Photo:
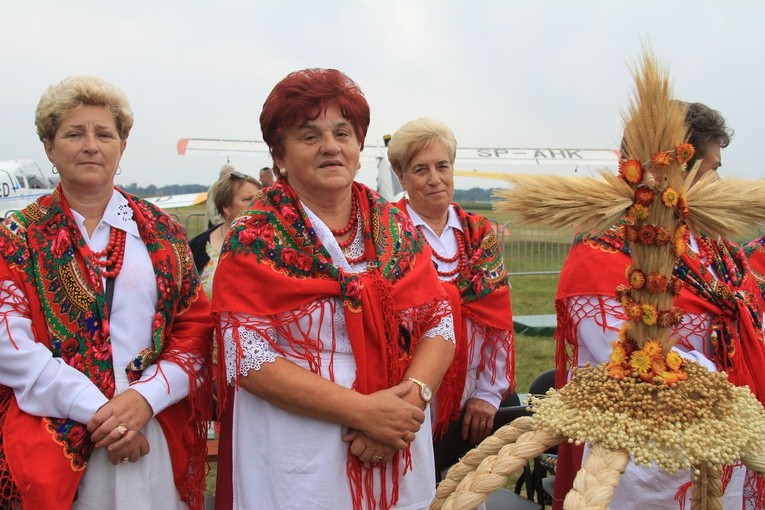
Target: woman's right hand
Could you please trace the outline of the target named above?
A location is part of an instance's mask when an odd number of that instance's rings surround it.
[[[116,443],[111,444],[107,449],[107,454],[110,461],[113,465],[126,462],[136,462],[150,451],[150,446],[148,441],[141,431],[129,431],[123,439]]]
[[[361,414],[361,422],[357,428],[372,440],[388,445],[396,450],[404,449],[421,427],[425,420],[425,414],[421,408],[405,401],[403,397],[409,393],[413,385],[412,381],[404,380],[396,386],[370,394],[365,400],[366,405]]]

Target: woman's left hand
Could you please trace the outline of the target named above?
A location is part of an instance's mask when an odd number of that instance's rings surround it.
[[[351,444],[350,449],[352,454],[356,455],[362,462],[373,464],[390,461],[397,450],[392,446],[376,441],[360,431],[352,429],[343,435],[343,440]],[[412,440],[415,433],[411,433]]]
[[[470,398],[465,405],[465,412],[462,427],[462,438],[476,444],[480,442],[492,433],[494,417],[497,410],[494,406],[483,400],[478,398]]]
[[[127,443],[135,435],[130,432],[140,432],[153,415],[153,410],[144,397],[137,391],[129,389],[114,397],[99,409],[87,424],[87,429],[91,434],[91,438],[97,448],[107,447],[116,443],[117,448]]]

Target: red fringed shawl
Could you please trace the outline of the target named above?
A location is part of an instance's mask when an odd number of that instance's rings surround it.
[[[703,236],[712,251],[711,273],[689,246],[676,263],[674,273],[683,283],[680,295],[675,298],[675,305],[687,313],[696,314],[706,313],[712,316],[711,330],[707,333],[712,337],[712,352],[704,352],[721,371],[726,371],[731,382],[740,386],[747,385],[760,402],[765,402],[765,379],[761,375],[765,369],[765,350],[761,320],[765,306],[743,250],[728,240],[714,242]],[[555,337],[557,342],[556,359],[556,388],[565,385],[568,369],[577,365],[578,359],[576,332],[577,326],[568,305],[569,297],[589,295],[615,299],[615,289],[619,284],[628,285],[624,272],[630,263],[629,242],[624,239],[621,229],[615,228],[600,237],[578,236],[563,266],[556,294],[557,327]],[[571,445],[563,444],[559,453],[554,498],[555,508],[562,508],[562,500],[570,489],[581,459],[581,447],[578,453],[579,461],[572,459]],[[620,308],[608,312],[623,314]]]
[[[465,211],[457,203],[451,203],[461,224],[466,240],[465,248],[467,261],[462,272],[450,281],[440,281],[449,295],[455,320],[457,343],[454,359],[438,390],[438,415],[433,425],[437,434],[445,432],[449,422],[458,418],[461,412],[460,405],[465,383],[468,362],[472,355],[472,349],[476,348],[475,335],[479,332],[483,333],[486,345],[492,348],[488,351],[483,349],[478,369],[479,373],[488,370],[494,382],[498,376],[505,378],[509,385],[509,391],[514,391],[515,371],[515,352],[510,289],[502,258],[502,253],[490,221],[484,216]],[[496,363],[497,354],[505,350],[507,362],[500,373]],[[395,205],[406,214],[407,199],[403,199]],[[472,332],[468,332],[468,318],[473,322]]]
[[[59,187],[53,194],[45,196],[7,219],[0,229],[0,280],[11,280],[28,299],[28,304],[16,303],[18,311],[29,317],[34,337],[67,363],[86,374],[107,397],[113,397],[115,388],[106,305],[100,270],[87,256],[91,252],[83,238]],[[130,205],[141,236],[149,252],[160,292],[152,332],[153,346],[138,354],[127,369],[129,381],[138,381],[144,367],[162,360],[174,361],[188,372],[191,395],[157,415],[170,449],[175,483],[181,497],[194,510],[204,508],[206,445],[206,423],[209,418],[211,390],[209,368],[212,325],[209,304],[198,280],[183,229],[165,213],[152,204],[123,193]],[[22,504],[24,508],[69,509],[93,448],[86,426],[71,420],[32,416],[20,411],[12,388],[0,387],[0,503]],[[188,355],[202,360],[205,382],[200,385],[198,373]]]
[[[320,241],[291,187],[281,180],[264,192],[233,224],[225,242],[215,274],[213,312],[217,319],[227,321],[220,329],[231,328],[236,341],[238,327],[247,327],[262,331],[262,338],[269,340],[268,329],[273,328],[290,344],[289,352],[272,340],[271,348],[292,358],[300,353],[314,372],[319,373],[321,348],[336,339],[295,337],[289,326],[301,317],[310,314],[318,301],[340,296],[356,366],[355,390],[367,394],[394,386],[400,382],[422,336],[451,312],[430,259],[430,248],[408,219],[367,187],[354,182],[352,191],[359,205],[368,271],[357,274],[348,274],[333,265],[330,256]],[[366,468],[349,450],[347,470],[355,508],[360,508],[364,497],[371,509],[377,503],[383,510],[394,506],[398,499],[397,472],[390,493],[372,495],[368,489],[375,473],[384,481],[384,466]],[[219,348],[218,380],[225,381],[225,349]],[[268,319],[262,324],[240,323],[242,314]],[[399,457],[397,453],[391,465],[397,469]],[[253,285],[269,291],[253,292]],[[332,380],[331,363],[329,374],[321,374]]]

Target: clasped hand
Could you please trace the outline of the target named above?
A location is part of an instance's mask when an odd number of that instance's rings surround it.
[[[424,411],[417,406],[406,401],[403,397],[409,393],[413,383],[409,381],[404,381],[396,386],[370,394],[366,400],[367,405],[361,414],[362,418],[362,423],[358,429],[351,429],[343,435],[343,441],[350,443],[351,452],[364,462],[369,463],[377,463],[390,460],[396,451],[404,449],[415,437],[425,419]]]
[[[135,462],[150,451],[150,445],[141,431],[153,415],[152,408],[143,396],[135,390],[129,389],[115,396],[98,410],[87,424],[87,429],[96,448],[106,448],[109,459],[114,464],[127,461]]]

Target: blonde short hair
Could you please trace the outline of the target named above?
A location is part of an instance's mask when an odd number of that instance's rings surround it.
[[[431,118],[418,118],[405,124],[393,134],[388,145],[388,159],[394,171],[400,178],[403,174],[404,170],[419,152],[437,142],[441,142],[449,152],[451,164],[455,162],[457,142],[452,130],[446,124]]]
[[[122,141],[127,139],[133,124],[134,118],[127,97],[123,91],[98,77],[90,76],[71,76],[54,85],[49,86],[43,94],[36,109],[35,116],[35,123],[40,140],[52,141],[59,127],[61,119],[73,109],[85,105],[106,107],[113,117],[119,135]]]

